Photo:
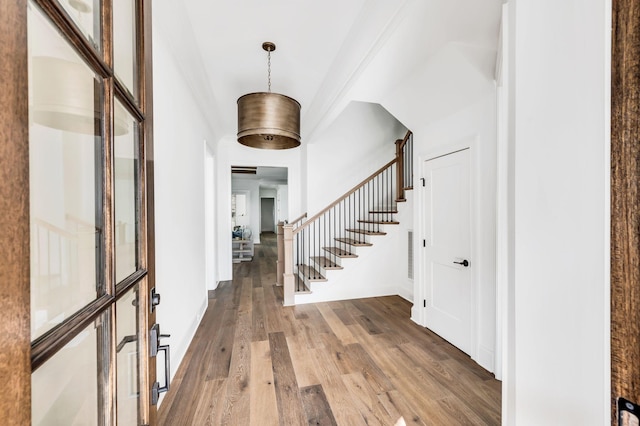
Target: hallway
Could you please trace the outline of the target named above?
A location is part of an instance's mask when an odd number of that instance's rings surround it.
[[[411,303],[397,296],[282,307],[282,289],[275,286],[275,234],[262,234],[262,244],[256,246],[253,261],[234,264],[234,281],[223,282],[210,295],[209,306],[183,361],[159,410],[159,423],[165,425],[290,425],[319,424],[358,425],[447,424],[500,425],[501,384],[464,354],[436,335],[409,320]]]

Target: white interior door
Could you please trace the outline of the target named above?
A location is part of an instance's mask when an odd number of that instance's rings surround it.
[[[471,269],[473,265],[470,255],[470,211],[469,150],[465,149],[448,155],[425,161],[423,167],[425,179],[425,187],[424,208],[427,233],[425,237],[425,266],[426,270],[424,286],[425,301],[424,305],[426,326],[466,353],[470,353],[472,346],[472,290]]]

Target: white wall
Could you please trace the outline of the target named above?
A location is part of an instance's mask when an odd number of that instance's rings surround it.
[[[289,217],[288,196],[288,185],[278,185],[277,189],[276,214],[276,222],[287,221],[296,219],[299,215],[295,217]]]
[[[260,187],[260,198],[276,198],[277,194],[277,190],[276,188],[272,188]]]
[[[399,240],[397,248],[395,263],[398,270],[396,292],[393,294],[397,294],[409,301],[414,303],[415,267],[415,263],[418,259],[419,252],[415,251],[417,235],[415,231],[416,225],[414,217],[415,190],[405,191],[405,198],[407,201],[403,203],[398,203],[399,214],[397,218],[400,223],[398,227]],[[414,268],[412,269],[413,279],[409,277],[409,257],[408,232],[413,231],[413,262]]]
[[[506,399],[514,401],[505,414],[510,424],[529,425],[601,425],[610,423],[609,248],[610,38],[611,0],[577,1],[510,1],[516,21],[510,23],[509,42],[515,47],[509,52],[514,55],[509,77],[509,91],[513,91],[511,109],[511,143],[515,151],[514,175],[515,247],[514,279],[510,287],[513,303],[508,321],[514,325],[515,338],[508,341],[507,360],[514,374],[505,379]]]
[[[231,165],[267,166],[272,167],[286,167],[288,171],[288,217],[296,217],[303,213],[301,206],[301,166],[300,162],[301,152],[300,148],[284,150],[265,150],[247,147],[238,143],[235,137],[227,137],[220,140],[217,145],[216,156],[216,173],[217,229],[218,281],[232,280],[231,227]],[[254,236],[259,237],[259,232],[254,232]]]
[[[177,68],[160,31],[155,31],[153,41],[154,95],[155,206],[156,278],[156,288],[163,298],[156,315],[162,331],[172,335],[166,342],[171,344],[172,376],[177,369],[194,334],[202,314],[207,306],[207,292],[205,274],[205,217],[204,184],[205,180],[203,139],[211,140],[206,120],[200,113],[185,81]],[[162,9],[154,7],[154,19]]]
[[[329,128],[314,138],[307,148],[306,164],[307,184],[305,193],[308,212],[310,216],[320,211],[395,157],[395,141],[404,137],[407,129],[378,104],[359,102],[351,102]]]

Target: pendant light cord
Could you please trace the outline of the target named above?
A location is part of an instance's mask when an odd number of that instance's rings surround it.
[[[271,93],[271,51],[269,48],[268,53],[268,92]]]

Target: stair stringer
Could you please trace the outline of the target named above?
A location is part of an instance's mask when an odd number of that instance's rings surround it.
[[[413,202],[412,191],[407,191],[407,202],[398,203],[398,213],[394,215],[400,225],[381,225],[381,230],[387,233],[383,236],[368,236],[367,240],[374,244],[369,247],[356,247],[358,258],[342,259],[343,269],[322,271],[328,281],[311,283],[311,293],[295,294],[295,304],[317,303],[321,302],[393,295],[399,295],[411,301],[413,295],[412,286],[407,283],[408,268],[407,231],[413,228],[412,212],[413,208]]]

